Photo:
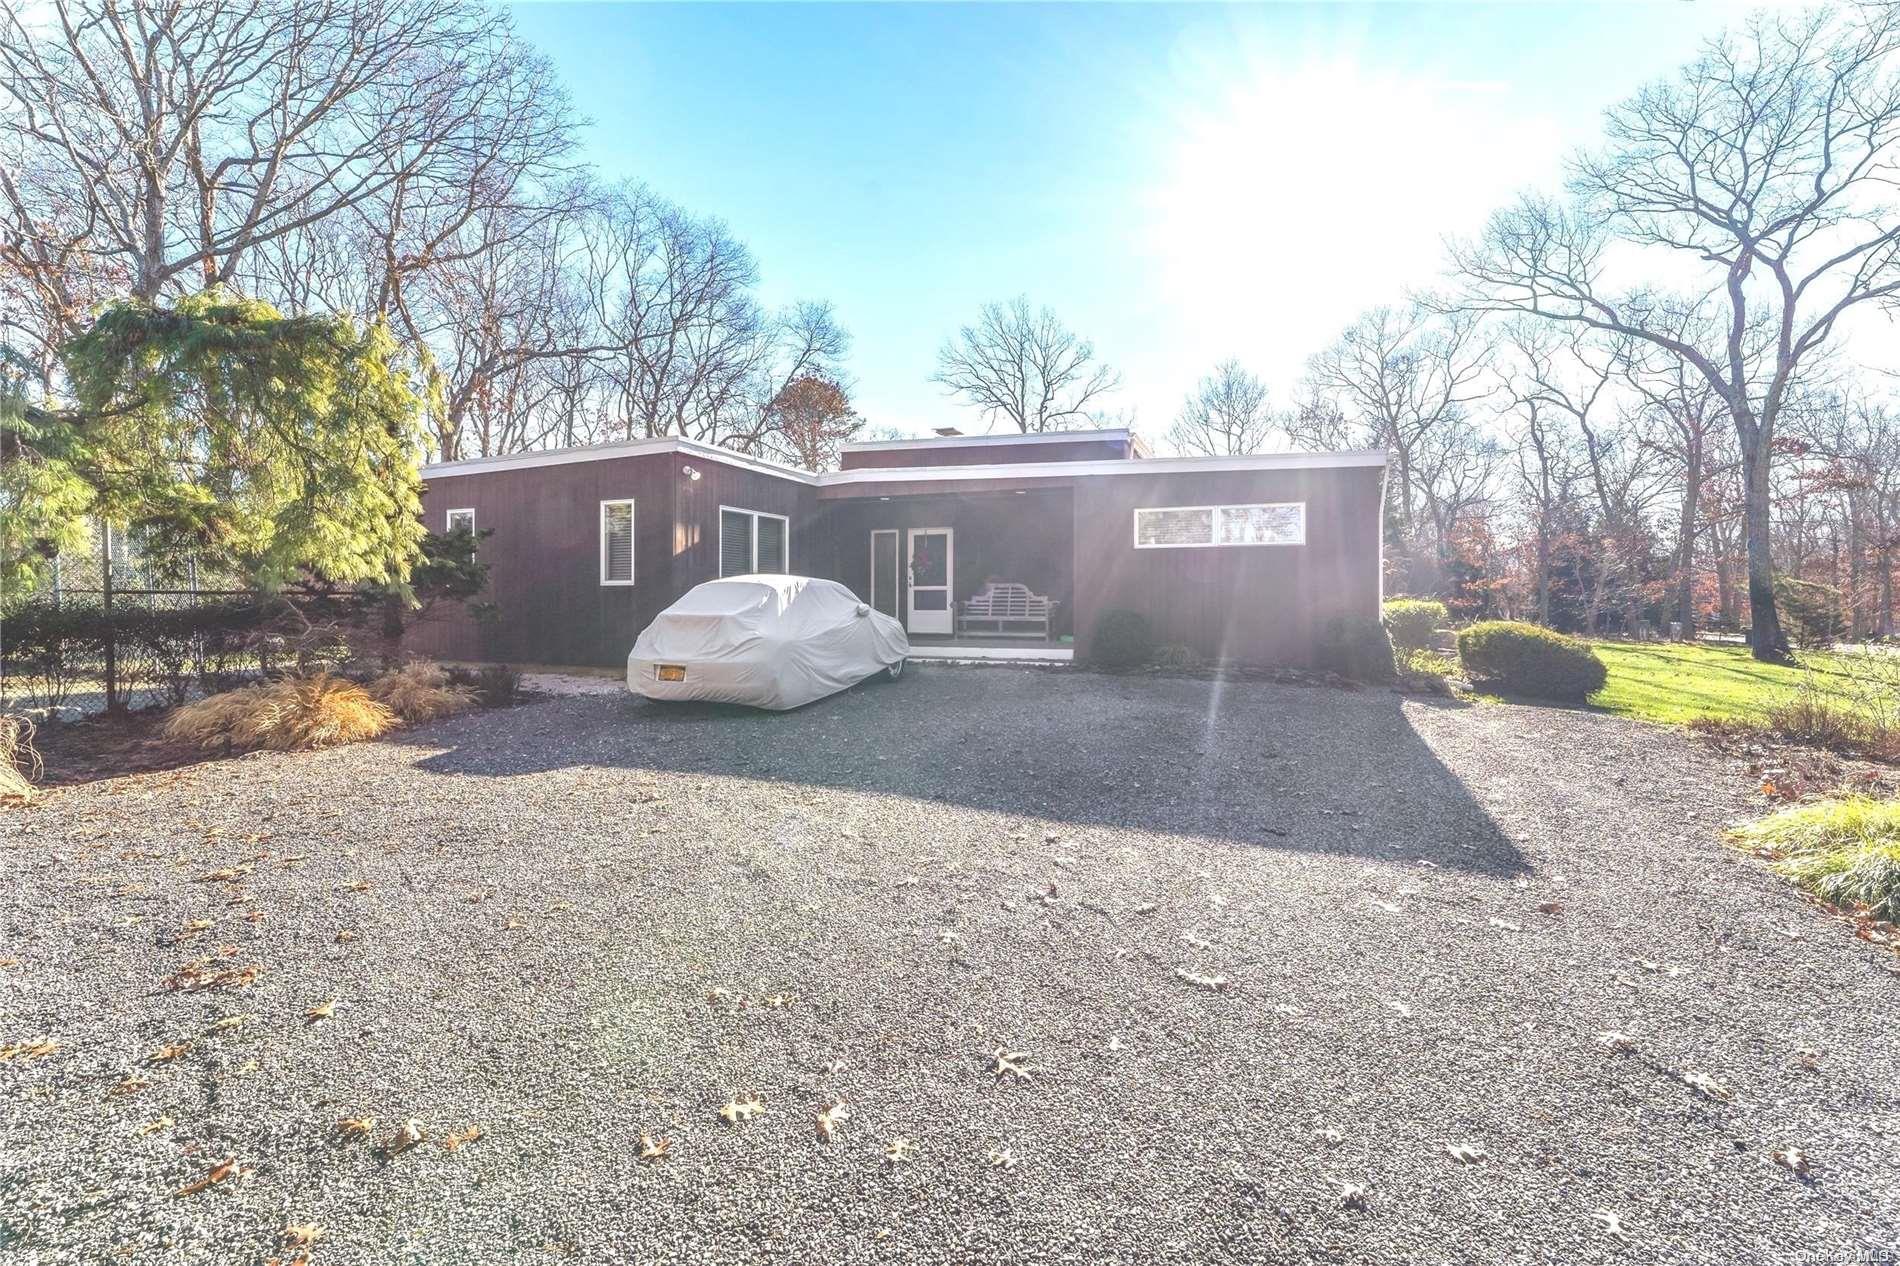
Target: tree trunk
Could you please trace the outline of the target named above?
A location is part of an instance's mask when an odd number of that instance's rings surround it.
[[[1754,659],[1783,664],[1791,658],[1788,643],[1780,621],[1773,588],[1769,455],[1766,444],[1748,442],[1764,436],[1750,422],[1741,446],[1743,467],[1750,627],[1749,644]]]
[[[1679,625],[1679,640],[1693,641],[1695,636],[1694,576],[1696,521],[1699,505],[1700,463],[1692,456],[1685,472],[1685,487],[1679,524],[1679,541],[1677,563],[1676,619]]]

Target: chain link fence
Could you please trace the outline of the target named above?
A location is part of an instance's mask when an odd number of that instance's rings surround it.
[[[176,571],[161,572],[143,555],[136,537],[95,520],[88,549],[60,554],[34,592],[11,595],[0,615],[0,709],[24,707],[73,714],[181,703],[196,693],[225,689],[269,668],[270,649],[256,597],[224,575],[202,575],[194,559]]]

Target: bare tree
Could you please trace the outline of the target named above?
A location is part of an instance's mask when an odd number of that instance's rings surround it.
[[[0,8],[0,224],[22,253],[42,261],[79,239],[95,267],[124,277],[129,295],[144,300],[238,279],[256,248],[325,220],[377,205],[387,211],[399,190],[479,185],[503,180],[485,168],[484,153],[499,147],[519,159],[524,142],[541,162],[554,161],[568,146],[564,110],[542,64],[514,42],[508,19],[473,0],[206,0],[162,5],[131,0],[48,0],[47,5]]]
[[[1267,444],[1279,427],[1269,407],[1266,383],[1244,369],[1236,359],[1218,364],[1213,374],[1203,378],[1184,403],[1168,438],[1177,452],[1189,455],[1227,456],[1257,453]]]
[[[588,285],[616,413],[625,435],[675,435],[717,443],[735,428],[753,436],[757,429],[757,376],[769,344],[766,319],[755,302],[756,267],[750,254],[718,221],[697,218],[639,185],[613,190],[598,221],[588,229]]]
[[[1008,302],[985,304],[977,323],[963,327],[956,338],[943,344],[932,380],[979,412],[989,427],[1003,420],[1025,434],[1053,431],[1091,424],[1099,416],[1098,401],[1120,385],[1120,376],[1107,365],[1095,363],[1093,343],[1070,332],[1047,306],[1034,311],[1024,296]]]
[[[1781,413],[1805,360],[1824,346],[1850,309],[1900,297],[1900,207],[1892,176],[1900,148],[1900,84],[1895,73],[1897,9],[1864,5],[1847,13],[1771,14],[1755,18],[1739,36],[1724,36],[1669,82],[1653,85],[1609,113],[1606,148],[1573,161],[1568,206],[1531,196],[1493,218],[1479,242],[1453,248],[1470,308],[1526,312],[1651,343],[1689,363],[1720,396],[1735,430],[1743,466],[1753,654],[1762,659],[1785,659],[1788,649],[1775,606],[1771,533],[1772,459]],[[1613,243],[1666,254],[1705,271],[1713,337],[1691,341],[1672,317],[1679,309],[1645,288],[1619,290],[1606,274]]]
[[[1313,448],[1382,448],[1393,454],[1394,477],[1388,494],[1402,552],[1411,558],[1413,570],[1405,584],[1416,591],[1434,590],[1443,582],[1456,534],[1464,519],[1487,501],[1502,451],[1472,415],[1471,406],[1491,394],[1488,379],[1494,348],[1492,337],[1475,317],[1464,314],[1436,315],[1421,306],[1375,308],[1346,330],[1334,345],[1311,360],[1305,387],[1310,400],[1286,425],[1295,442]]]

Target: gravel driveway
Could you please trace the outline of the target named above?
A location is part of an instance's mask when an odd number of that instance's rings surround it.
[[[1585,713],[1400,701],[1394,694],[1013,670],[921,669],[784,716],[578,696],[449,721],[388,742],[313,754],[266,755],[90,785],[0,818],[0,1049],[45,1035],[57,1048],[0,1061],[0,1259],[27,1262],[295,1261],[285,1227],[320,1224],[312,1262],[1764,1262],[1892,1248],[1900,1237],[1900,982],[1888,961],[1716,838],[1748,808],[1741,770],[1670,732]],[[755,1095],[765,1114],[727,1124],[717,1110]],[[412,1118],[423,1140],[405,1151],[384,1146]],[[1773,1158],[1793,1146],[1812,1166],[1805,1179]],[[376,1119],[367,1140],[338,1132],[344,1119]],[[828,1144],[817,1114],[842,1100]]]

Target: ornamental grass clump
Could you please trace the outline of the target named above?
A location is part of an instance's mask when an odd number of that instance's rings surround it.
[[[0,802],[18,803],[31,799],[34,793],[32,782],[40,773],[40,760],[32,741],[34,730],[33,722],[24,717],[0,716]]]
[[[1772,868],[1825,902],[1889,922],[1900,922],[1900,800],[1879,800],[1859,796],[1824,800],[1792,807],[1729,832],[1730,840],[1768,858]]]
[[[355,683],[324,673],[245,687],[209,697],[175,710],[164,728],[165,737],[207,750],[230,749],[308,750],[380,737],[397,723],[396,713]]]
[[[381,675],[369,683],[368,694],[386,707],[404,724],[421,723],[470,709],[478,703],[475,692],[467,687],[450,683],[448,675],[442,668],[425,661],[413,661],[400,669]]]

